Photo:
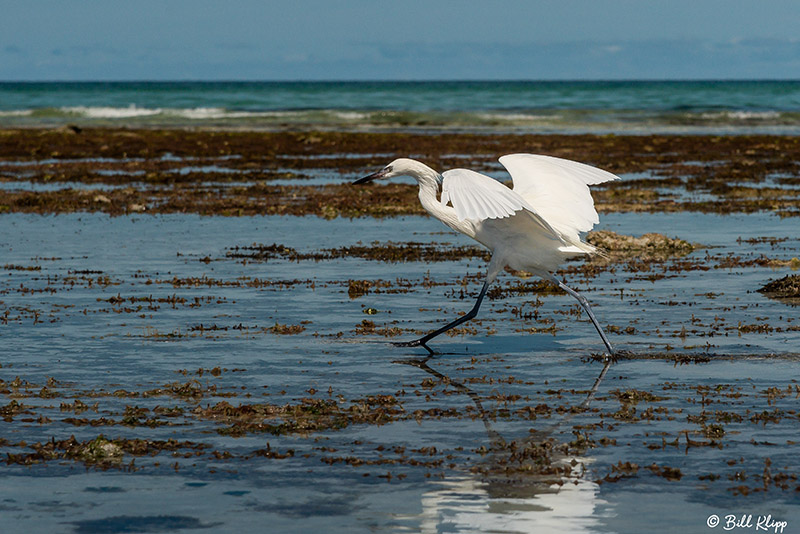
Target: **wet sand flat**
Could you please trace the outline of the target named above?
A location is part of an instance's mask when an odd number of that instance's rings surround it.
[[[650,517],[673,518],[658,531],[705,531],[709,515],[753,514],[800,525],[798,435],[800,318],[796,301],[758,290],[799,271],[800,143],[793,137],[439,135],[127,130],[11,130],[0,132],[0,340],[0,411],[4,423],[0,527],[5,532],[251,531],[268,525],[276,531],[378,532],[499,531],[639,532],[655,528]],[[607,257],[567,262],[559,274],[589,299],[614,344],[626,352],[591,393],[602,367],[600,339],[573,299],[534,278],[501,275],[476,319],[431,344],[441,355],[390,345],[428,331],[472,307],[485,268],[486,252],[422,213],[409,180],[357,188],[348,183],[402,155],[419,158],[439,169],[464,166],[504,179],[496,156],[517,151],[545,153],[592,163],[621,175],[621,183],[594,189],[602,221],[588,239],[607,250]]]

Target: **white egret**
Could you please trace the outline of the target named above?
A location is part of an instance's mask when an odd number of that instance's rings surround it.
[[[586,299],[552,274],[561,263],[570,257],[595,253],[595,247],[581,240],[580,233],[589,231],[599,220],[588,186],[618,179],[616,175],[582,163],[544,155],[514,154],[502,156],[499,160],[512,176],[513,190],[488,176],[466,169],[452,169],[440,174],[421,162],[406,158],[397,159],[381,170],[355,181],[355,185],[396,176],[408,176],[417,180],[419,187],[419,199],[425,210],[449,227],[474,239],[492,251],[483,287],[474,306],[469,312],[444,326],[416,340],[396,344],[402,346],[420,346],[434,353],[427,344],[433,338],[475,317],[489,286],[504,268],[533,273],[555,284],[576,299],[589,316],[612,358],[614,351]]]

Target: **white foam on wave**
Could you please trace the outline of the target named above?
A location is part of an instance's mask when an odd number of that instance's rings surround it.
[[[195,120],[204,120],[225,118],[227,113],[224,108],[208,107],[197,107],[199,108],[181,109],[171,109],[166,112],[169,114]]]
[[[346,120],[357,120],[359,121],[367,119],[371,116],[367,113],[351,111],[338,111],[334,112],[334,116],[341,119]]]
[[[197,107],[199,108],[177,109],[167,109],[163,110],[164,114],[170,115],[192,120],[209,120],[232,119],[263,118],[279,118],[296,117],[302,114],[300,112],[286,111],[232,111],[224,108],[212,107]]]
[[[33,110],[27,109],[25,110],[0,110],[0,117],[14,117],[29,116],[33,114]]]
[[[63,107],[59,109],[65,113],[95,119],[112,119],[129,118],[151,116],[161,114],[162,110],[158,108],[155,109],[138,107],[133,104],[127,107],[89,106],[81,106]]]
[[[170,109],[165,112],[169,114],[193,120],[209,120],[220,119],[245,118],[257,115],[251,112],[235,112],[229,111],[223,108],[211,107],[197,107],[199,108],[179,109]]]
[[[746,111],[739,110],[735,111],[726,111],[703,113],[701,116],[705,119],[714,119],[745,120],[764,120],[780,118],[781,114],[776,111]]]
[[[529,114],[521,113],[480,113],[476,115],[483,120],[496,121],[510,121],[517,122],[522,121],[526,122],[530,121],[534,122],[549,121],[559,118],[558,116]]]
[[[281,118],[294,117],[298,117],[307,115],[307,112],[297,111],[265,111],[263,112],[258,112],[259,116]]]
[[[159,115],[199,121],[206,120],[237,119],[256,117],[262,117],[283,116],[281,112],[264,112],[230,111],[224,108],[216,107],[176,108],[152,108],[140,107],[133,104],[126,107],[92,106],[76,106],[59,108],[61,112],[90,119],[125,119],[151,117]]]

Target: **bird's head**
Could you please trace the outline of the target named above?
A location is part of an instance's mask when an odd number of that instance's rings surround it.
[[[418,182],[425,177],[432,177],[436,178],[439,175],[433,169],[418,161],[407,158],[398,158],[382,169],[357,180],[353,184],[361,184],[380,179],[385,179],[398,176],[409,176],[415,178]]]

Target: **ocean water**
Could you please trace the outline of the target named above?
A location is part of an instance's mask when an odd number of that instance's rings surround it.
[[[313,129],[372,131],[460,131],[538,133],[631,133],[736,134],[759,133],[800,135],[800,81],[532,82],[483,82],[95,82],[63,83],[0,83],[0,127],[55,127],[66,124],[125,127],[196,127],[276,130]]]

